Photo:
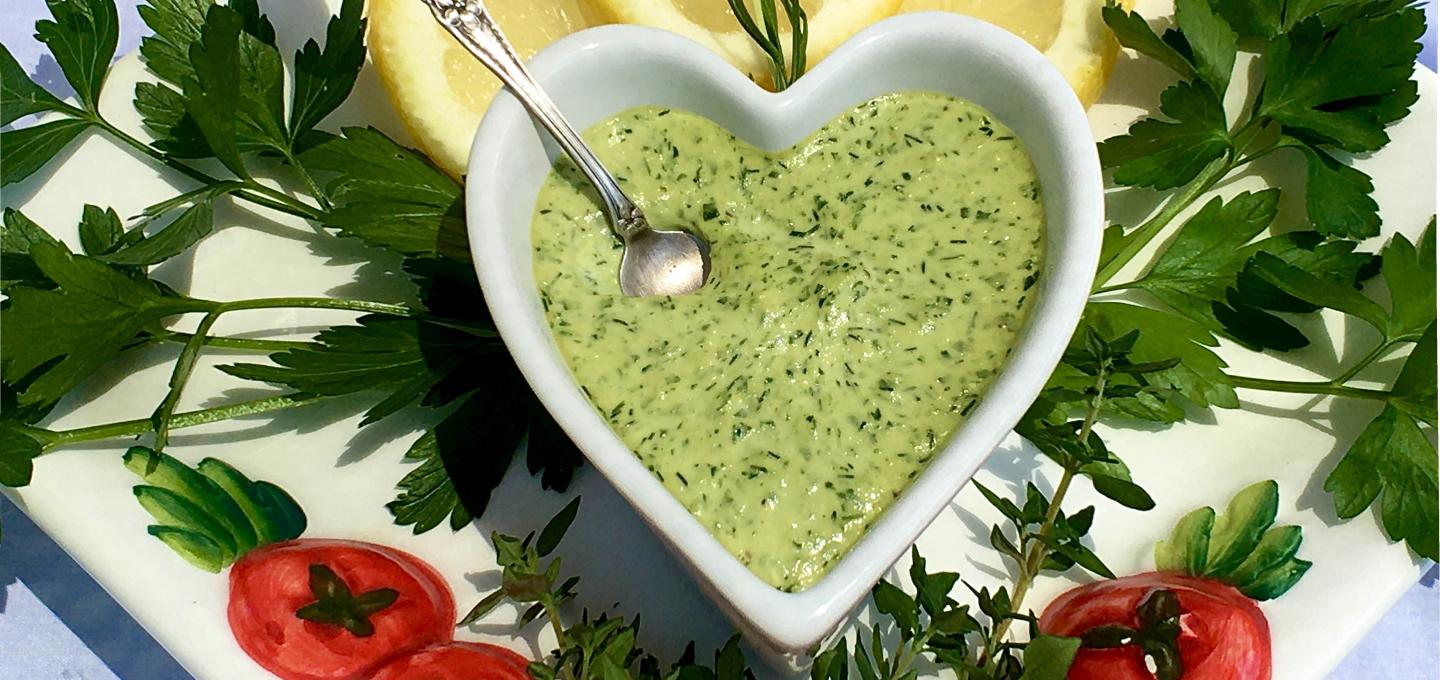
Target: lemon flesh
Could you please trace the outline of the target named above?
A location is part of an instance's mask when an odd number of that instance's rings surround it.
[[[370,0],[368,4],[370,55],[396,109],[417,144],[444,170],[457,178],[464,174],[471,140],[483,114],[502,83],[436,23],[429,9],[419,0]],[[486,5],[523,60],[564,35],[604,22],[601,14],[585,0],[487,0]]]
[[[927,11],[949,11],[973,16],[1015,33],[1045,54],[1070,83],[1081,103],[1087,107],[1094,103],[1105,86],[1119,50],[1118,44],[1103,22],[1101,10],[1106,0],[903,0],[900,13]],[[1133,0],[1124,0],[1118,4],[1127,8],[1133,4]]]

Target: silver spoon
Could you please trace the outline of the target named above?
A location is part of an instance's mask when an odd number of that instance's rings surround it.
[[[595,187],[603,203],[611,230],[624,244],[619,276],[620,289],[626,296],[682,295],[701,289],[709,275],[711,266],[709,243],[686,230],[652,230],[639,208],[625,195],[616,181],[563,116],[553,102],[528,72],[499,28],[480,0],[424,0],[438,21],[483,64],[499,77],[515,96],[550,133]]]

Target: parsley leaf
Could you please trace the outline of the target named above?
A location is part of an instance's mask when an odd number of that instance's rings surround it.
[[[1195,65],[1200,79],[1207,84],[1217,96],[1222,96],[1228,88],[1236,57],[1238,37],[1228,24],[1212,8],[1209,0],[1176,0],[1176,19],[1178,26],[1191,50],[1191,60]]]
[[[399,525],[412,525],[416,535],[432,529],[448,516],[452,530],[461,529],[486,508],[492,491],[502,480],[513,457],[516,444],[526,429],[531,399],[519,376],[500,373],[482,383],[447,417],[417,440],[406,454],[406,459],[424,461],[399,482],[400,495],[387,505]],[[476,442],[486,442],[486,451],[476,451]]]
[[[221,366],[220,370],[240,378],[283,384],[305,394],[333,396],[376,390],[386,395],[368,410],[361,426],[375,422],[425,397],[434,387],[460,368],[468,354],[494,347],[496,342],[423,321],[367,314],[356,321],[358,325],[333,327],[320,332],[312,346],[287,350],[269,356],[278,366],[243,364]]]
[[[1437,425],[1437,398],[1436,325],[1433,321],[1418,340],[1391,389],[1390,403],[1407,414],[1433,426]]]
[[[38,20],[35,25],[36,38],[46,45],[80,100],[84,109],[91,112],[96,111],[100,91],[115,53],[119,34],[119,25],[116,7],[113,0],[46,0],[54,20]]]
[[[290,124],[290,138],[293,145],[349,97],[365,59],[364,35],[366,22],[362,17],[363,4],[362,0],[345,0],[339,15],[331,18],[327,26],[325,48],[321,49],[313,39],[307,41],[294,59],[295,79]]]
[[[186,111],[183,94],[169,87],[158,83],[142,82],[136,84],[133,105],[142,118],[143,124],[157,138],[151,145],[177,158],[206,158],[214,155],[195,121]]]
[[[138,12],[151,31],[141,42],[139,50],[148,68],[163,81],[177,87],[195,76],[190,61],[190,47],[199,41],[207,10],[214,4],[208,0],[148,0],[148,4],[139,5]],[[136,84],[134,105],[144,124],[156,137],[154,146],[180,158],[202,158],[214,155],[194,120],[186,111],[184,97],[175,89],[165,84],[142,82]]]
[[[1147,118],[1133,124],[1125,135],[1110,138],[1100,143],[1099,151],[1103,167],[1114,169],[1113,180],[1119,184],[1165,189],[1178,187],[1195,178],[1211,163],[1225,156],[1231,150],[1223,107],[1215,94],[1205,86],[1190,82],[1181,82],[1162,92],[1160,110],[1175,122]]]
[[[1173,70],[1185,79],[1192,79],[1198,76],[1188,57],[1182,54],[1154,33],[1144,18],[1139,13],[1127,10],[1115,4],[1106,3],[1102,10],[1102,16],[1107,26],[1111,29],[1121,45],[1135,50],[1158,61]]]
[[[253,0],[232,2],[227,6],[238,10],[242,18],[242,30],[239,36],[239,57],[242,77],[238,110],[234,112],[240,124],[237,128],[237,142],[244,151],[273,150],[284,154],[290,147],[285,122],[284,90],[285,78],[283,61],[276,45],[274,28],[266,17],[260,13]]]
[[[1165,249],[1147,274],[1136,282],[1137,286],[1147,291],[1180,313],[1215,330],[1222,328],[1212,312],[1213,303],[1223,299],[1247,260],[1238,255],[1245,245],[1271,224],[1277,212],[1280,194],[1276,189],[1255,193],[1245,192],[1226,202],[1216,197],[1185,223],[1169,246]]]
[[[240,42],[242,19],[239,14],[225,6],[214,5],[208,10],[198,39],[189,49],[193,72],[183,79],[183,105],[213,153],[230,171],[241,177],[249,177],[238,143],[237,132],[241,77]]]
[[[23,285],[39,289],[53,288],[55,284],[35,264],[31,251],[34,245],[44,243],[63,248],[55,238],[19,211],[11,208],[4,208],[3,223],[0,227],[0,292],[7,291],[13,285]]]
[[[0,186],[6,186],[25,179],[41,168],[90,126],[89,122],[79,119],[67,118],[25,128],[0,132],[0,146],[5,149],[4,163],[0,165]]]
[[[1440,489],[1437,485],[1437,462],[1435,451],[1413,418],[1392,404],[1387,404],[1382,412],[1367,427],[1325,481],[1324,488],[1333,495],[1337,514],[1344,519],[1356,517],[1379,498],[1381,519],[1386,533],[1392,540],[1405,540],[1418,555],[1434,560],[1440,558],[1436,532],[1440,522],[1437,506]]]
[[[77,112],[31,80],[5,45],[0,44],[0,126],[8,125],[23,116],[48,111],[62,111],[73,114]]]
[[[1270,237],[1251,246],[1247,251],[1268,253],[1293,266],[1298,267],[1319,277],[1354,287],[1378,273],[1380,260],[1375,254],[1356,250],[1358,242],[1346,240],[1326,240],[1324,236],[1316,232],[1296,231]],[[1268,310],[1305,313],[1316,311],[1319,307],[1295,298],[1266,283],[1255,274],[1250,261],[1236,280],[1236,292],[1246,303]]]
[[[85,253],[92,256],[103,254],[114,246],[125,233],[120,217],[113,209],[104,209],[87,203],[83,208],[81,221],[78,228],[80,240]]]
[[[33,460],[43,452],[39,442],[22,431],[19,424],[8,417],[0,420],[0,485],[14,488],[28,485],[33,475]]]
[[[210,201],[201,201],[191,206],[158,231],[148,236],[139,228],[131,230],[109,248],[96,255],[97,259],[111,264],[125,266],[146,266],[160,263],[184,252],[210,234],[214,224],[212,207]]]
[[[1355,251],[1357,242],[1342,240],[1328,241],[1318,232],[1290,232],[1263,240],[1245,249],[1242,254],[1250,257],[1222,301],[1216,301],[1212,311],[1229,337],[1252,349],[1293,350],[1310,345],[1309,339],[1294,326],[1269,312],[1310,313],[1321,307],[1291,296],[1265,281],[1259,273],[1252,253],[1266,253],[1322,279],[1353,287],[1378,272],[1379,258],[1369,253]]]
[[[1365,321],[1383,333],[1388,325],[1388,315],[1382,307],[1351,286],[1320,278],[1311,273],[1290,265],[1269,253],[1258,253],[1253,260],[1255,274],[1264,281],[1290,295],[1313,305],[1335,309]]]
[[[1371,16],[1359,15],[1330,28],[1314,17],[1301,21],[1291,30],[1275,38],[1265,50],[1265,84],[1256,115],[1273,119],[1283,124],[1287,132],[1327,143],[1351,152],[1375,151],[1390,140],[1383,127],[1406,114],[1416,95],[1409,82],[1420,47],[1417,41],[1425,30],[1423,12],[1416,6],[1403,6],[1397,10]]]
[[[325,188],[336,206],[323,217],[323,223],[344,235],[358,238],[372,245],[407,255],[437,256],[460,261],[470,260],[465,231],[462,187],[434,166],[421,154],[398,144],[375,129],[353,127],[343,129],[343,136],[329,138],[302,153],[299,161],[309,170],[336,174]]]
[[[1316,230],[1327,235],[1363,238],[1379,235],[1381,221],[1378,212],[1378,205],[1371,196],[1374,187],[1370,177],[1363,172],[1340,162],[1323,149],[1293,137],[1285,136],[1280,141],[1280,145],[1298,149],[1305,157],[1307,166],[1306,203],[1307,213]]]
[[[194,76],[189,53],[191,46],[200,40],[202,27],[209,9],[214,6],[213,0],[146,0],[145,4],[138,5],[138,13],[151,32],[141,40],[140,52],[150,70],[162,80],[177,85]]]
[[[1401,234],[1394,236],[1381,252],[1381,273],[1391,293],[1391,311],[1388,325],[1384,330],[1387,338],[1399,340],[1414,340],[1435,321],[1437,296],[1435,221],[1433,217],[1421,237],[1419,250]]]
[[[542,489],[561,491],[567,490],[576,470],[583,464],[583,454],[542,405],[537,402],[532,409],[529,434],[526,445],[526,458],[527,470],[534,476],[539,476]]]
[[[158,324],[161,319],[181,313],[208,310],[208,303],[167,295],[150,280],[133,278],[95,259],[71,253],[61,245],[42,242],[31,245],[30,254],[41,273],[58,285],[53,291],[17,286],[9,289],[10,305],[0,310],[0,342],[5,348],[4,369],[6,382],[15,383],[22,379],[32,380],[18,397],[21,405],[53,403],[125,348],[140,331]]]
[[[1279,33],[1284,25],[1284,13],[1287,0],[1210,0],[1211,7],[1241,36],[1270,38]],[[1300,4],[1291,0],[1288,4]],[[1321,0],[1328,3],[1333,0]]]

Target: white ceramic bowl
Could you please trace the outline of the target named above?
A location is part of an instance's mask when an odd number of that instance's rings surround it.
[[[469,234],[476,270],[499,331],[535,392],[596,468],[617,488],[755,645],[783,656],[803,654],[828,634],[946,506],[1032,402],[1056,364],[1082,310],[1096,266],[1103,222],[1102,179],[1086,115],[1063,78],[1038,51],[1004,30],[963,16],[936,13],[907,15],[882,21],[858,34],[783,93],[768,93],[696,43],[666,32],[631,26],[607,26],[577,33],[549,47],[531,62],[531,71],[575,125],[581,129],[634,106],[659,105],[692,111],[715,121],[754,146],[775,151],[792,145],[844,110],[878,95],[905,90],[931,90],[970,100],[988,109],[1023,141],[1038,170],[1047,219],[1046,261],[1031,316],[1006,367],[964,425],[927,468],[828,575],[804,592],[785,593],[763,582],[732,556],[655,479],[593,409],[573,379],[551,337],[533,278],[530,224],[537,193],[559,151],[508,93],[497,97],[480,126],[471,153],[466,196]]]

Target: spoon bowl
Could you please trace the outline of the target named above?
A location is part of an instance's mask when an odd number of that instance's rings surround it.
[[[620,269],[620,289],[625,295],[634,297],[655,295],[676,296],[694,292],[704,285],[710,273],[709,245],[705,240],[687,231],[647,229],[631,237],[623,254]]]

